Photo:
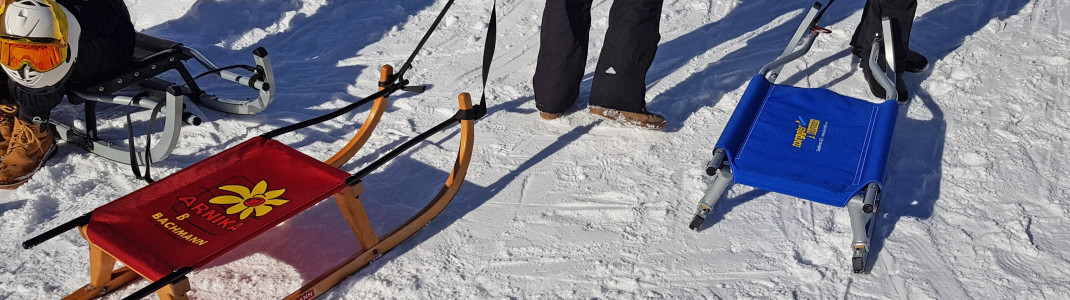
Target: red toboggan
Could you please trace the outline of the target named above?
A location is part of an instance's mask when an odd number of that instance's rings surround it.
[[[485,94],[477,106],[466,92],[459,95],[459,109],[455,115],[400,145],[356,173],[350,174],[339,170],[367,141],[386,108],[389,95],[400,90],[422,92],[422,86],[409,86],[404,74],[411,69],[413,60],[453,3],[449,0],[425,35],[397,73],[390,65],[382,66],[378,92],[326,115],[278,129],[251,139],[142,188],[23,243],[23,248],[30,248],[77,226],[89,243],[90,283],[64,299],[92,299],[116,290],[141,276],[153,282],[124,299],[139,299],[155,292],[162,299],[186,299],[191,286],[186,275],[332,195],[363,249],[289,295],[285,299],[310,299],[318,296],[413,234],[441,212],[457,193],[464,180],[473,151],[475,121],[486,114]],[[431,136],[460,123],[460,144],[455,163],[439,192],[425,207],[399,226],[381,236],[374,231],[359,197],[363,190],[362,178]],[[340,116],[374,101],[365,122],[346,146],[323,163],[272,139],[277,136]],[[492,7],[482,65],[482,83],[485,88],[493,54],[496,31],[496,10]],[[116,262],[121,262],[124,267],[115,270]]]
[[[389,93],[406,88],[406,81],[395,74],[390,66],[383,66],[379,92],[331,114],[287,127],[253,138],[96,209],[88,214],[25,242],[24,247],[29,248],[77,226],[89,243],[90,259],[90,283],[64,299],[92,299],[122,287],[140,276],[154,282],[125,298],[139,299],[155,291],[161,299],[185,299],[190,286],[186,275],[271,228],[333,195],[343,215],[356,235],[362,249],[345,261],[291,294],[285,299],[309,299],[319,295],[416,232],[442,211],[455,195],[463,182],[472,155],[475,120],[485,114],[485,104],[473,107],[468,93],[459,94],[460,110],[456,115],[403,144],[355,174],[347,173],[337,168],[353,157],[365,143],[378,123],[387,105]],[[460,122],[460,148],[453,168],[440,191],[430,203],[407,222],[382,237],[374,232],[359,197],[363,189],[361,178],[430,136]],[[374,104],[365,122],[346,147],[323,163],[270,138],[337,116],[372,101]],[[116,262],[120,262],[126,266],[115,270]]]

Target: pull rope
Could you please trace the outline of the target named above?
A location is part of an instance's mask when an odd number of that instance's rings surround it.
[[[458,123],[462,120],[476,120],[486,115],[487,111],[486,98],[486,85],[495,50],[496,40],[496,0],[494,0],[490,20],[488,26],[483,60],[482,73],[482,94],[479,105],[473,105],[472,109],[464,110],[460,110],[453,116],[449,119],[405,142],[401,145],[357,172],[352,174],[346,181],[347,187],[360,183],[365,176],[384,165],[391,160],[437,133],[442,131],[451,126]]]
[[[399,90],[406,89],[409,82],[402,77],[408,70],[412,68],[412,62],[431,35],[437,28],[442,19],[453,4],[454,0],[450,0],[446,4],[435,20],[399,71],[393,75],[389,76],[386,82],[381,84],[383,89],[354,103],[324,115],[277,129],[271,131],[260,136],[268,139],[332,119],[349,112],[374,100],[382,97],[386,97]]]
[[[423,47],[431,35],[437,28],[439,24],[455,1],[453,0],[449,0],[436,18],[429,30],[424,35],[414,50],[396,74],[391,79],[402,79],[404,74],[410,69],[412,68],[412,63],[418,53]],[[389,82],[393,80],[388,80]]]
[[[479,119],[487,114],[486,95],[486,88],[490,69],[492,64],[496,43],[496,0],[492,1],[492,9],[486,35],[481,76],[482,76],[482,88],[480,101],[469,110],[460,110],[455,114],[454,119],[459,120],[474,120]]]

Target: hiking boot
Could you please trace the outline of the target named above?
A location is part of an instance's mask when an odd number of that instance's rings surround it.
[[[15,118],[14,124],[8,150],[0,164],[0,189],[14,189],[21,185],[37,172],[47,159],[55,154],[56,148],[53,135],[46,125],[34,124]]]
[[[899,69],[904,72],[917,73],[924,71],[929,68],[929,63],[927,59],[919,53],[909,50],[906,51],[908,52],[899,62]]]
[[[558,118],[564,115],[564,113],[549,113],[540,111],[539,114],[540,117],[545,120],[553,120]]]
[[[17,116],[17,106],[8,104],[0,104],[0,159],[2,159],[3,155],[7,153],[9,141],[11,138],[15,120]]]
[[[649,112],[639,113],[618,110],[599,107],[590,107],[589,113],[627,124],[633,125],[649,129],[659,130],[664,128],[668,124],[663,116]]]

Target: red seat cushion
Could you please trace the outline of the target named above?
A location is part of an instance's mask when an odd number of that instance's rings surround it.
[[[349,174],[301,153],[276,141],[257,137],[209,158],[94,210],[87,231],[88,239],[122,262],[149,279],[155,281],[182,267],[200,267],[237,246],[341,190]]]

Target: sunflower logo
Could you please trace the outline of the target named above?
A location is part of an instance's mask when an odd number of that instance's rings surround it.
[[[277,198],[282,196],[286,189],[268,191],[268,185],[266,181],[262,180],[251,189],[241,185],[225,185],[217,189],[232,192],[238,194],[238,196],[230,195],[224,195],[215,197],[209,200],[210,203],[225,205],[232,205],[226,211],[227,214],[240,214],[239,218],[243,220],[255,213],[257,217],[265,215],[273,210],[274,206],[279,206],[290,201]]]

